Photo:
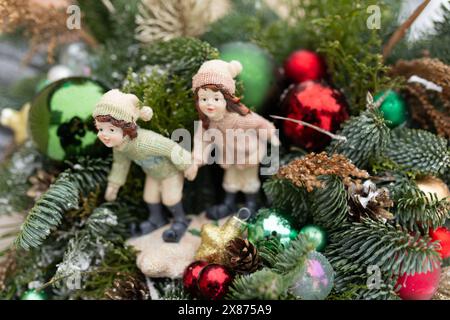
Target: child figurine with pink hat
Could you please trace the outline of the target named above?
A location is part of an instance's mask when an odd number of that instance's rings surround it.
[[[170,220],[164,215],[162,203],[168,208],[173,217],[173,222],[170,228],[163,233],[163,239],[167,242],[178,242],[184,234],[190,222],[186,217],[182,204],[182,199],[184,179],[183,172],[191,166],[192,158],[191,153],[184,149],[175,142],[152,131],[140,128],[135,122],[139,119],[149,121],[153,114],[152,109],[146,106],[140,107],[139,99],[134,94],[126,94],[116,89],[104,94],[96,106],[93,115],[98,132],[99,139],[108,147],[113,148],[113,163],[108,179],[108,184],[105,196],[106,201],[114,201],[121,186],[125,183],[132,161],[141,166],[146,175],[144,194],[144,199],[147,204],[149,212],[149,219],[140,225],[142,234],[149,233],[167,224]]]
[[[225,192],[224,202],[207,209],[207,217],[215,220],[223,218],[237,212],[236,197],[238,192],[243,192],[245,196],[245,206],[254,214],[257,209],[257,195],[261,185],[259,178],[259,165],[266,152],[267,141],[275,145],[280,144],[274,125],[259,115],[249,110],[235,95],[236,86],[234,78],[242,71],[242,64],[237,61],[228,62],[220,60],[212,60],[204,63],[193,78],[192,85],[197,109],[202,125],[197,128],[194,139],[193,159],[194,163],[186,172],[186,176],[189,180],[196,176],[198,167],[208,162],[207,158],[214,146],[216,154],[220,154],[222,161],[218,162],[225,171],[222,185]],[[211,135],[217,136],[217,132],[222,137],[221,141],[212,141]],[[235,142],[241,138],[241,142]]]

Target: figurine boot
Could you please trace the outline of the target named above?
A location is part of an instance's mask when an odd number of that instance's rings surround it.
[[[140,224],[141,234],[144,235],[149,233],[167,224],[169,222],[168,221],[163,212],[163,208],[161,204],[161,203],[154,204],[148,203],[147,205],[150,213],[149,220],[145,221]]]
[[[213,206],[209,208],[206,211],[206,217],[212,220],[218,220],[228,216],[236,212],[237,210],[236,201],[236,197],[237,193],[234,193],[226,192],[225,198],[223,203],[218,205]]]
[[[258,196],[258,193],[245,193],[245,199],[246,197],[245,203],[245,207],[248,208],[251,214],[250,219],[254,218],[256,215],[256,213],[259,208],[257,200]]]
[[[173,223],[169,229],[165,230],[162,236],[165,242],[179,242],[182,237],[186,231],[191,221],[187,219],[183,208],[182,202],[180,200],[176,205],[168,207],[169,211],[171,212],[174,219]]]

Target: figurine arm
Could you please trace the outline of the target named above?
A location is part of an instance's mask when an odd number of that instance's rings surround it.
[[[112,167],[110,173],[108,177],[108,183],[117,186],[119,188],[125,184],[126,180],[131,164],[131,160],[122,153],[114,150],[113,153],[113,162]]]
[[[194,162],[197,166],[202,166],[204,162],[204,155],[206,155],[210,154],[213,144],[212,142],[203,140],[203,134],[205,130],[200,124],[195,133],[194,138],[194,143],[193,150],[192,154]]]
[[[150,141],[145,141],[144,148],[154,155],[167,157],[179,171],[184,171],[190,166],[192,162],[192,158],[191,153],[172,140],[161,135],[154,133]]]
[[[279,139],[276,133],[276,129],[273,123],[269,121],[261,116],[255,113],[251,113],[250,115],[243,117],[238,118],[239,120],[238,127],[245,129],[257,129],[255,130],[262,129],[267,130],[267,138],[272,144],[276,146],[280,145]]]

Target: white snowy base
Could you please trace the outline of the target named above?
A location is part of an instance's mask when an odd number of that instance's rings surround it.
[[[170,224],[151,233],[137,238],[128,239],[127,243],[139,251],[137,258],[137,266],[146,276],[158,278],[164,277],[175,278],[181,278],[186,267],[195,260],[195,254],[201,242],[200,236],[194,235],[188,230],[195,229],[200,231],[203,224],[212,223],[212,221],[208,219],[203,215],[191,216],[192,221],[183,237],[179,243],[167,243],[162,240],[162,232],[170,227]]]

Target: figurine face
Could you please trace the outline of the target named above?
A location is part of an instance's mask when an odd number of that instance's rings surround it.
[[[96,126],[98,130],[98,134],[97,135],[102,142],[108,147],[111,148],[116,147],[122,144],[123,140],[124,140],[123,131],[122,129],[113,125],[109,122],[102,122],[96,121]]]
[[[227,103],[223,95],[220,91],[214,91],[208,88],[201,88],[198,92],[198,100],[199,98],[198,104],[200,109],[206,116],[212,120],[218,120],[222,119],[227,111],[226,106]]]

